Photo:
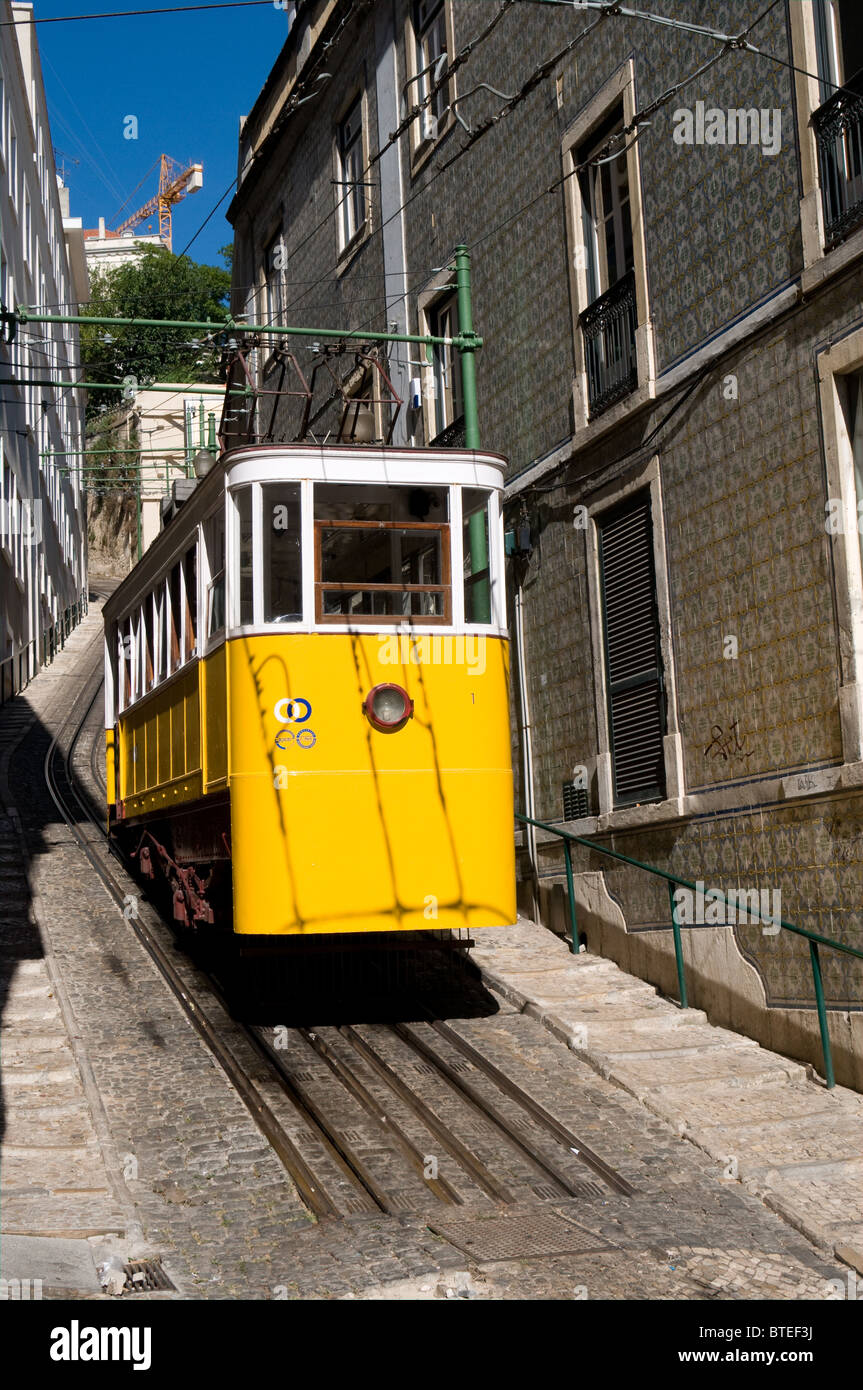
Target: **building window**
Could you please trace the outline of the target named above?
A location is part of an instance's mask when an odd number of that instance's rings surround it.
[[[464,409],[460,358],[457,348],[440,344],[433,347],[433,362],[429,371],[430,388],[427,405],[427,433],[430,444],[458,447],[464,443]],[[429,335],[436,337],[456,337],[459,332],[457,296],[453,293],[432,303],[425,311]]]
[[[445,0],[415,0],[413,14],[416,78],[415,84],[416,91],[409,104],[423,106],[419,121],[420,143],[436,139],[449,101],[447,84],[443,85],[430,97],[432,90],[441,71],[445,69],[445,64],[439,61],[448,54],[447,21]]]
[[[849,87],[856,91],[860,91],[863,74],[863,13],[857,0],[814,0],[813,7],[821,100],[826,102],[839,86]]]
[[[819,182],[821,186],[825,249],[830,249],[863,222],[863,13],[858,0],[814,0],[815,37],[821,105],[813,114],[812,120],[817,146]]]
[[[646,490],[628,497],[623,504],[597,517],[601,609],[605,666],[606,699],[615,807],[665,798],[664,738],[666,731],[665,685],[659,629],[650,494]]]
[[[365,187],[363,179],[363,142],[362,101],[361,97],[354,104],[339,126],[337,139],[338,159],[337,199],[340,212],[339,220],[341,249],[346,249],[364,229],[366,221],[366,208]]]
[[[264,277],[264,324],[282,326],[284,308],[283,277],[283,269],[285,258],[285,246],[280,233],[270,242],[265,254]],[[276,342],[279,335],[273,335]]]
[[[636,327],[637,323],[634,270],[634,256],[628,171],[625,152],[612,161],[605,157],[581,170],[578,180],[589,302],[579,317],[587,371],[589,412],[594,417],[634,389],[637,383]],[[612,137],[623,130],[622,106],[593,135],[589,143],[578,148],[574,156],[577,167],[600,153]]]
[[[653,395],[655,374],[652,334],[648,311],[646,260],[638,167],[638,146],[623,135],[635,115],[634,69],[631,61],[625,63],[575,120],[563,139],[563,172],[576,175],[566,181],[576,365],[575,396],[576,428],[589,423],[638,390],[639,400]]]
[[[857,330],[818,354],[818,377],[827,479],[824,527],[831,550],[837,625],[843,636],[840,666],[839,708],[843,716],[841,720],[843,759],[847,764],[863,761],[863,554],[863,356],[863,330]]]

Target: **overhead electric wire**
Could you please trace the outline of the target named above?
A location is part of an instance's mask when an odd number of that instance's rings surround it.
[[[115,11],[79,14],[65,16],[23,17],[17,19],[0,21],[0,27],[27,26],[106,19],[137,17],[151,15],[180,14],[207,11],[261,7],[267,6],[277,9],[282,8],[274,4],[274,0],[212,0],[212,3],[199,3],[182,6],[168,6],[122,11]]]

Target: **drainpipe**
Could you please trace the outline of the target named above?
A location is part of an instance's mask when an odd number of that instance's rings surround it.
[[[515,587],[515,597],[516,673],[519,695],[520,725],[520,737],[523,761],[523,777],[525,813],[530,817],[536,819],[533,769],[532,724],[526,666],[524,629],[524,599],[522,581],[517,579]],[[538,903],[538,874],[536,848],[536,831],[534,825],[525,825],[527,847],[533,875],[535,908]]]

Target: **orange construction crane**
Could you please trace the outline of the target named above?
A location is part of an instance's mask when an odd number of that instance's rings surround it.
[[[172,250],[172,207],[189,194],[197,192],[203,185],[203,165],[199,162],[182,169],[179,163],[163,153],[160,158],[159,192],[115,229],[118,234],[135,227],[157,212],[159,217],[159,235],[163,244]]]

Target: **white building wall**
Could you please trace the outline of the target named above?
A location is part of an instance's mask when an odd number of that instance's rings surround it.
[[[77,329],[68,326],[30,324],[18,329],[13,341],[0,344],[0,698],[25,685],[80,616],[86,603],[86,516],[79,469],[84,430],[84,391],[53,384],[79,378],[80,358]],[[73,313],[87,295],[79,223],[63,218],[34,25],[9,23],[32,15],[32,6],[0,0],[0,175],[0,296],[5,307],[52,306],[46,312]],[[70,248],[74,253],[76,274],[70,272]]]

